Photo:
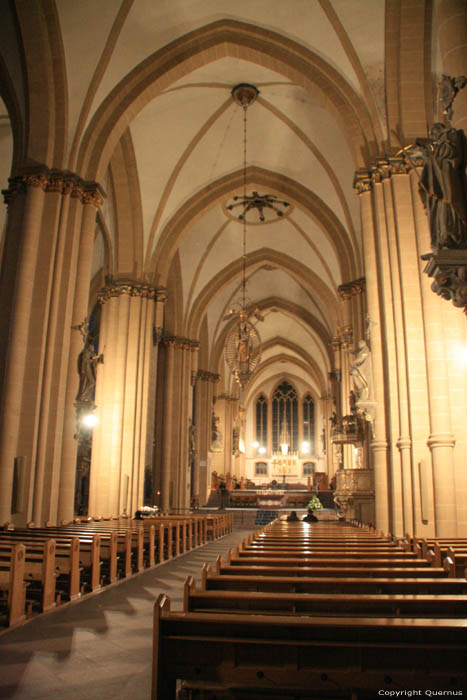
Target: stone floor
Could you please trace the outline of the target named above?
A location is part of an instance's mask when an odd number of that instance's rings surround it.
[[[214,562],[219,554],[223,555],[248,535],[249,530],[236,529],[233,533],[168,562],[77,603],[65,606],[49,614],[35,618],[23,626],[8,631],[0,636],[0,698],[23,700],[149,700],[151,687],[152,618],[154,603],[160,593],[165,593],[170,597],[172,609],[181,609],[183,600],[183,583],[190,573],[199,581],[203,562]]]

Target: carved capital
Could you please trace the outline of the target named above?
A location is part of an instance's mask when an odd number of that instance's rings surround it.
[[[202,381],[209,381],[215,383],[219,381],[220,381],[220,375],[215,373],[210,372],[205,370],[198,370],[197,374],[198,378]]]
[[[24,183],[26,187],[30,187],[39,188],[45,191],[47,187],[48,181],[48,177],[46,172],[42,171],[33,172],[27,173],[21,176]]]
[[[68,171],[51,170],[45,166],[40,166],[33,168],[25,168],[23,172],[13,178],[9,178],[9,189],[2,191],[6,203],[9,204],[18,193],[26,191],[28,187],[38,187],[47,192],[67,195],[71,194],[72,197],[77,198],[84,204],[89,203],[98,208],[102,205],[105,194],[99,185],[94,182],[85,182],[75,174]]]
[[[389,161],[386,159],[378,159],[374,165],[370,166],[370,174],[373,184],[379,183],[391,176],[391,169]]]
[[[46,187],[46,191],[51,193],[55,193],[62,194],[64,185],[64,177],[62,173],[50,173],[47,182]]]
[[[189,351],[195,351],[199,349],[199,341],[192,340],[187,338],[174,336],[163,336],[162,341],[167,347],[172,347],[178,349]]]
[[[167,289],[164,287],[157,287],[159,288],[155,288],[155,301],[164,303],[167,301],[168,295]]]
[[[217,396],[217,400],[221,400],[232,403],[238,401],[238,397],[233,396],[233,395],[223,393]]]
[[[71,191],[71,197],[77,199],[81,201],[84,193],[84,188],[81,182],[77,181],[72,182]]]
[[[427,261],[427,266],[423,269],[425,273],[434,280],[431,286],[432,290],[444,299],[449,300],[458,308],[463,308],[467,314],[467,250],[441,249],[434,253],[423,255],[422,259]]]
[[[363,277],[356,280],[340,285],[337,290],[338,294],[341,299],[345,301],[356,295],[364,293],[366,286],[366,279]]]
[[[365,192],[371,191],[373,188],[373,183],[369,171],[365,169],[359,169],[355,174],[353,183],[353,187],[356,194],[359,195]]]
[[[399,174],[406,174],[410,172],[411,166],[406,160],[403,156],[388,157],[389,168],[391,176]]]
[[[95,183],[84,183],[84,190],[81,197],[81,201],[83,205],[91,205],[98,209],[102,206],[104,200],[101,192],[99,186]]]
[[[127,295],[133,297],[147,298],[152,300],[156,299],[157,289],[153,286],[143,282],[127,281],[114,281],[108,278],[106,286],[98,293],[98,301],[102,304],[112,298]]]

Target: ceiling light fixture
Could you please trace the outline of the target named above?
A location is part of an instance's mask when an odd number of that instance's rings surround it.
[[[246,277],[246,238],[247,218],[244,212],[239,218],[243,225],[242,285],[241,286],[241,299],[235,303],[224,318],[224,320],[237,317],[236,323],[227,336],[225,346],[225,360],[241,389],[246,385],[257,366],[261,356],[261,340],[258,332],[252,322],[253,317],[262,321],[263,317],[258,308],[253,308],[246,295],[247,282]],[[256,99],[259,93],[256,87],[248,84],[240,84],[233,88],[232,95],[235,102],[243,108],[243,201],[247,201],[246,183],[247,175],[247,109]]]

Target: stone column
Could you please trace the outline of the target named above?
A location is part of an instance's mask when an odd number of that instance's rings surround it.
[[[404,315],[403,285],[401,267],[403,262],[399,253],[399,247],[401,236],[406,235],[408,227],[413,239],[413,228],[406,220],[402,221],[402,209],[404,218],[412,212],[407,212],[407,204],[412,205],[405,199],[410,193],[405,187],[405,192],[401,191],[407,183],[393,182],[401,178],[407,179],[407,175],[392,172],[392,177],[383,179],[385,212],[386,216],[386,229],[392,297],[392,312],[394,323],[399,423],[399,434],[396,444],[400,454],[400,459],[402,479],[402,500],[404,533],[414,533],[413,492],[412,447],[409,414],[409,395],[406,344],[406,331]],[[396,197],[394,190],[394,186],[398,192]],[[391,163],[391,172],[394,167]]]
[[[41,237],[42,260],[41,267],[48,277],[48,322],[44,324],[44,355],[40,396],[40,411],[38,417],[37,447],[33,459],[35,466],[35,481],[32,518],[34,522],[55,521],[57,517],[58,493],[61,463],[61,446],[68,360],[69,333],[64,334],[64,330],[69,324],[71,313],[71,300],[68,292],[70,280],[74,277],[77,252],[77,247],[69,233],[70,203],[76,204],[76,197],[71,198],[75,183],[73,177],[59,173],[49,175],[43,219],[48,223],[49,243],[47,248],[45,237]],[[55,220],[56,235],[51,236]]]
[[[103,355],[103,364],[98,373],[95,402],[97,406],[96,414],[101,421],[94,430],[91,469],[89,514],[110,516],[125,513],[131,514],[143,505],[144,478],[146,465],[152,463],[152,439],[148,439],[148,433],[152,434],[153,425],[148,419],[148,396],[155,388],[147,386],[148,377],[154,376],[157,348],[154,344],[153,327],[157,290],[150,285],[136,281],[115,280],[109,282],[99,294],[99,300],[102,306],[100,337],[100,350]]]
[[[182,509],[188,509],[190,504],[189,492],[190,482],[189,432],[189,419],[191,415],[192,393],[191,377],[192,375],[192,356],[195,344],[185,339],[184,339],[179,342],[180,348],[180,357],[179,394],[178,427],[179,440],[178,461],[179,465],[177,501],[178,507]]]
[[[449,386],[451,381],[448,371],[449,365],[446,352],[445,325],[452,311],[462,314],[458,309],[446,309],[448,302],[437,296],[431,289],[431,279],[421,271],[420,278],[428,389],[428,404],[430,428],[427,444],[431,452],[432,463],[435,521],[435,537],[457,536],[456,489],[454,466],[454,457],[455,437],[452,431],[452,423]],[[413,179],[416,233],[419,253],[424,253],[430,250],[430,239],[426,214],[416,191],[417,183]],[[461,429],[461,435],[465,434],[464,425]],[[421,261],[421,270],[425,266]]]
[[[371,323],[371,345],[374,388],[374,397],[377,405],[376,409],[373,429],[374,433],[370,445],[370,450],[372,465],[374,472],[375,496],[375,527],[385,532],[391,532],[391,524],[389,514],[389,492],[388,443],[386,429],[385,374],[383,363],[383,342],[380,312],[379,285],[377,259],[375,222],[373,210],[372,191],[372,183],[367,173],[357,174],[354,185],[356,192],[359,196],[362,227],[362,239],[364,243],[364,262],[368,312]]]
[[[58,508],[58,520],[71,520],[74,512],[74,493],[75,485],[77,445],[74,436],[76,432],[76,416],[74,404],[78,389],[79,381],[77,369],[77,358],[82,349],[83,340],[81,334],[77,330],[73,330],[70,337],[69,356],[67,375],[67,389],[65,398],[62,452],[62,465],[60,477]],[[84,185],[81,196],[83,206],[80,230],[78,257],[76,270],[71,326],[79,326],[89,314],[89,292],[91,276],[96,220],[96,211],[101,205],[103,201],[98,185]],[[77,188],[75,196],[81,194]]]
[[[201,506],[205,505],[207,498],[209,494],[208,490],[210,485],[210,474],[207,467],[207,452],[208,448],[206,439],[205,422],[206,388],[206,384],[201,378],[199,371],[197,369],[196,382],[195,407],[196,423],[196,452],[193,489],[195,494],[199,496],[199,502]]]
[[[40,240],[41,224],[47,178],[43,173],[17,178],[13,184],[15,192],[9,195],[16,197],[15,207],[23,207],[23,214],[20,231],[15,232],[22,240],[16,268],[16,292],[13,300],[9,333],[9,342],[5,360],[2,411],[0,417],[0,523],[10,520],[13,479],[15,459],[20,456],[27,461],[26,468],[32,470],[30,446],[28,455],[26,445],[19,444],[23,414],[23,399],[28,363],[37,358],[31,358],[30,335],[30,324],[34,309],[31,301],[34,297],[34,284]],[[29,392],[28,402],[38,399],[36,395]]]

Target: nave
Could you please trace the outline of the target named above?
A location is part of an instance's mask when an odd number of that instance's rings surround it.
[[[167,593],[171,598],[175,609],[182,607],[184,582],[188,575],[199,577],[204,562],[214,562],[219,555],[225,556],[230,548],[234,547],[250,534],[249,530],[237,529],[231,533],[190,552],[79,602],[58,608],[0,636],[0,698],[23,700],[147,700],[150,696],[153,617],[153,607],[159,593]]]

